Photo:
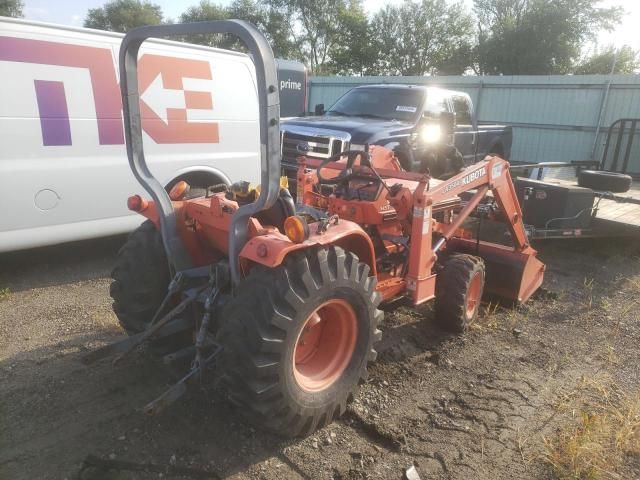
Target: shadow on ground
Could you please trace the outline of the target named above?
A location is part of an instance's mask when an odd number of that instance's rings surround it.
[[[606,367],[622,373],[632,387],[637,388],[637,324],[615,312],[628,279],[640,275],[640,244],[637,239],[622,241],[558,241],[538,245],[541,258],[548,264],[546,287],[553,295],[540,294],[529,304],[516,310],[498,309],[482,316],[479,328],[462,337],[445,335],[435,327],[430,305],[415,310],[404,308],[387,315],[378,361],[372,366],[370,379],[345,418],[306,440],[284,440],[248,426],[218,391],[195,389],[159,417],[145,417],[140,409],[171,385],[172,378],[158,361],[138,352],[115,368],[106,360],[89,367],[80,362],[81,355],[116,339],[122,333],[110,309],[107,276],[123,237],[0,255],[1,287],[9,287],[12,293],[0,306],[0,357],[0,479],[146,479],[173,472],[170,478],[329,478],[401,478],[401,469],[417,460],[424,478],[544,478],[539,463],[525,458],[526,448],[520,444],[522,431],[537,442],[541,434],[552,435],[558,413],[552,408],[561,390],[571,388],[577,378]],[[81,467],[89,454],[123,468]],[[606,364],[604,341],[616,349],[621,365]],[[607,338],[618,327],[619,337]]]
[[[59,285],[108,276],[114,263],[118,251],[126,239],[126,234],[109,237],[75,242],[14,252],[0,253],[0,288],[8,288],[13,292],[55,285]]]

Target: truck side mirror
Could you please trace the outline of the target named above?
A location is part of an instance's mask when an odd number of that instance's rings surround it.
[[[315,107],[314,112],[316,116],[320,116],[324,114],[325,112],[325,108],[324,104],[316,104]]]
[[[442,112],[439,119],[440,121],[440,125],[442,133],[446,135],[454,134],[456,123],[456,114],[453,112]]]

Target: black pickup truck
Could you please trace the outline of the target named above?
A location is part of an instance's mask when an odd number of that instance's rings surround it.
[[[309,157],[323,159],[342,151],[362,149],[366,145],[382,145],[395,150],[405,169],[413,171],[429,171],[435,178],[446,178],[491,153],[509,159],[512,140],[512,127],[501,125],[478,125],[470,97],[466,93],[425,86],[384,84],[355,87],[343,96],[326,112],[323,105],[316,105],[315,116],[291,118],[281,122],[282,140],[282,157],[283,171],[294,180],[299,145],[305,142]]]

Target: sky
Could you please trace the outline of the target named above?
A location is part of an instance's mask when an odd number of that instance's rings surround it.
[[[102,6],[106,0],[23,0],[25,4],[24,14],[27,19],[70,25],[81,26],[86,15],[88,9]],[[640,51],[640,36],[637,31],[640,24],[640,0],[602,0],[601,6],[619,5],[625,8],[626,13],[621,24],[612,32],[603,32],[599,37],[597,43],[602,47],[612,44],[616,46],[629,45]],[[198,4],[200,0],[152,0],[152,2],[161,6],[165,17],[175,19],[190,6]],[[386,4],[398,4],[403,0],[363,0],[364,5],[368,13],[374,13]],[[463,0],[471,10],[473,0]],[[232,0],[213,0],[223,4],[228,4]]]

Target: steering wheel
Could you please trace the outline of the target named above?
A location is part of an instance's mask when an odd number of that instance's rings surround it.
[[[379,179],[379,177],[373,168],[370,161],[370,156],[368,152],[359,150],[349,150],[331,156],[327,158],[317,167],[316,171],[318,182],[319,184],[328,185],[342,185],[355,178],[361,178],[365,176],[360,173],[353,173],[353,167],[356,159],[359,155],[361,158],[360,166],[367,166],[373,173],[374,171],[375,178]],[[321,170],[326,167],[329,163],[339,161],[342,157],[347,157],[347,163],[345,169],[340,172],[336,177],[330,178],[322,177]]]

